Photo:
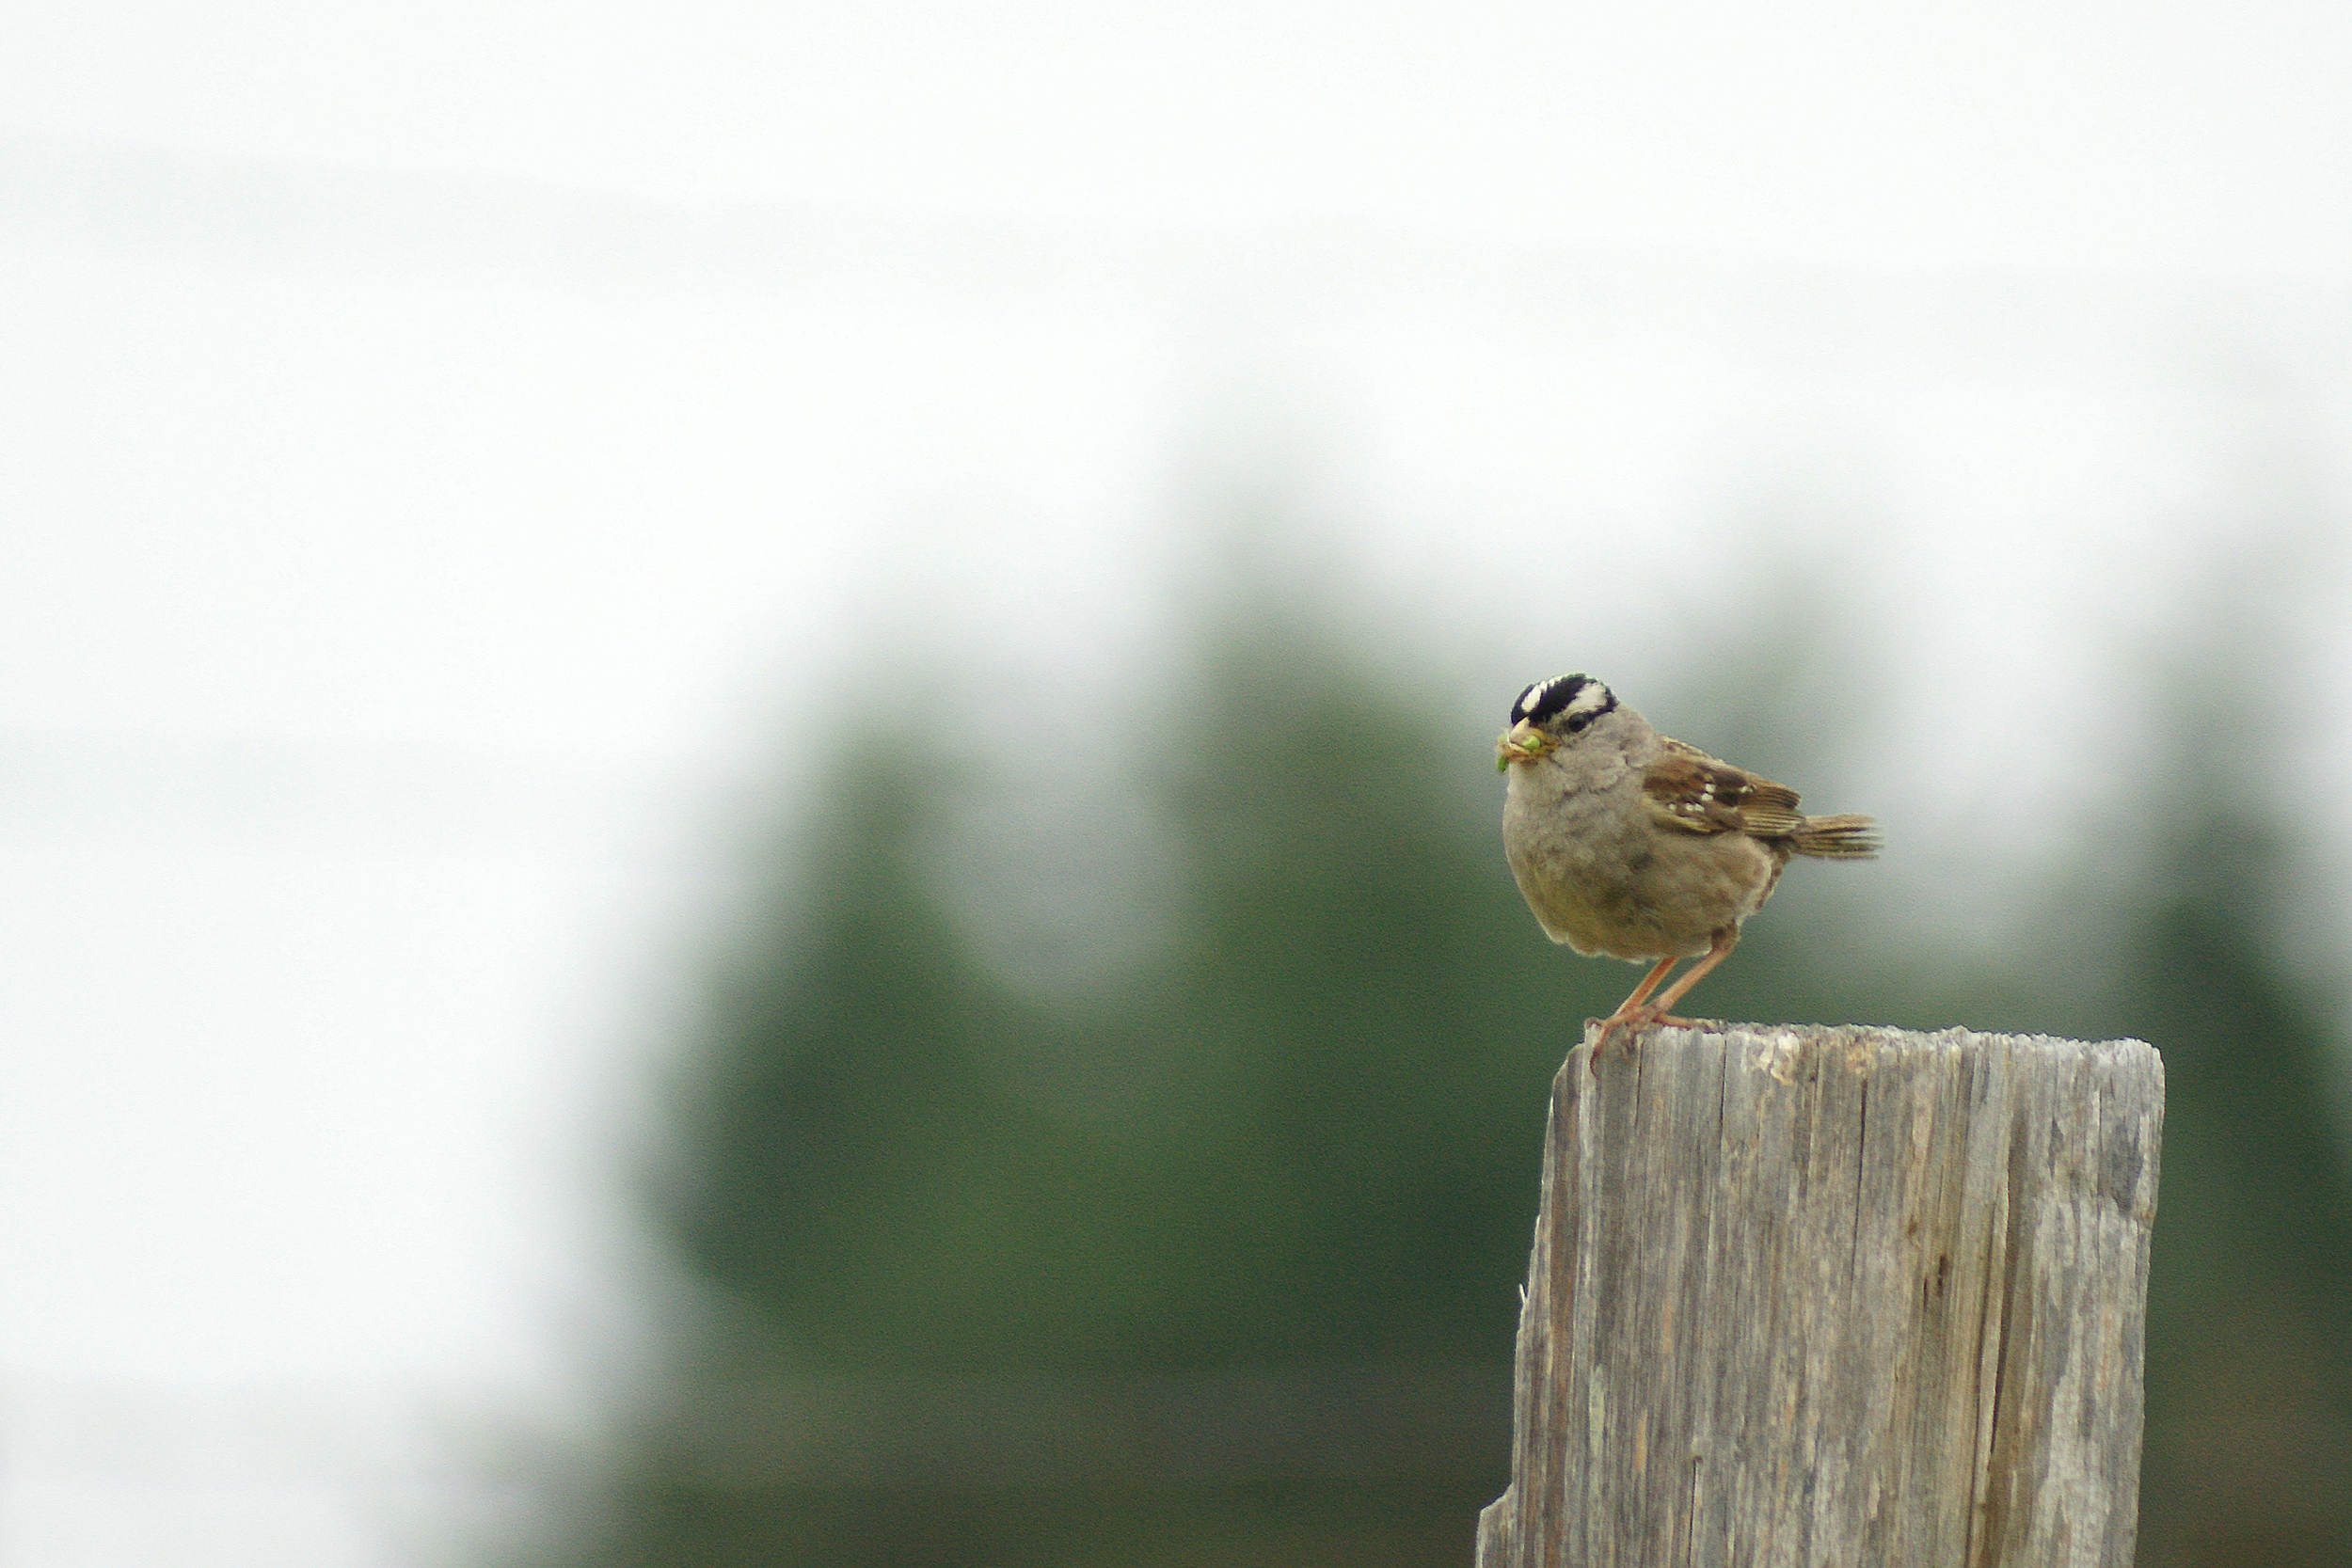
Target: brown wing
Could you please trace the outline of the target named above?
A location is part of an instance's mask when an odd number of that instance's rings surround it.
[[[1804,821],[1795,791],[1712,757],[1686,744],[1668,739],[1665,753],[1650,766],[1643,778],[1644,802],[1655,821],[1699,835],[1737,832],[1766,838],[1787,836]]]

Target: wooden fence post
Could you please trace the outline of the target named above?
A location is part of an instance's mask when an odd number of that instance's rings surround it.
[[[2122,1568],[2133,1560],[2142,1418],[2142,1328],[2164,1100],[2161,1059],[2147,1044],[1873,1029],[1712,1025],[1649,1032],[1629,1053],[1613,1041],[1597,1078],[1587,1074],[1589,1042],[1573,1053],[1554,1082],[1540,1207],[1518,1338],[1513,1481],[1480,1518],[1477,1568]]]

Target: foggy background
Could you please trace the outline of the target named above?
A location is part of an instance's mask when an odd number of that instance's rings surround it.
[[[1636,974],[1543,943],[1502,868],[1490,737],[1525,682],[1586,669],[1672,732],[1884,825],[1881,863],[1802,868],[1692,1004],[1703,1014],[2143,1035],[2166,1051],[2173,1098],[2156,1246],[2143,1563],[2340,1563],[2352,1550],[2345,1008],[2346,474],[2352,452],[2352,18],[2330,7],[1498,8],[184,7],[93,4],[0,19],[0,822],[11,982],[0,990],[0,1562],[151,1565],[793,1560],[1025,1561],[1216,1561],[1468,1562],[1470,1513],[1504,1484],[1489,1395],[1507,1362],[1549,1071]],[[884,1283],[921,1278],[937,1310],[900,1322]]]

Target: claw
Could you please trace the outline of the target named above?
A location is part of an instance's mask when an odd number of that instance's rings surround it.
[[[1646,1015],[1651,1011],[1645,1006],[1628,1006],[1599,1022],[1599,1032],[1593,1043],[1588,1061],[1588,1070],[1597,1078],[1601,1059],[1612,1034],[1622,1028],[1625,1032],[1623,1051],[1627,1055],[1631,1053],[1635,1037],[1655,1021]]]

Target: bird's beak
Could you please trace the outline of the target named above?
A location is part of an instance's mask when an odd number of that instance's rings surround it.
[[[1513,762],[1531,762],[1543,755],[1549,748],[1548,738],[1529,720],[1521,720],[1497,740],[1497,771],[1505,771]]]

